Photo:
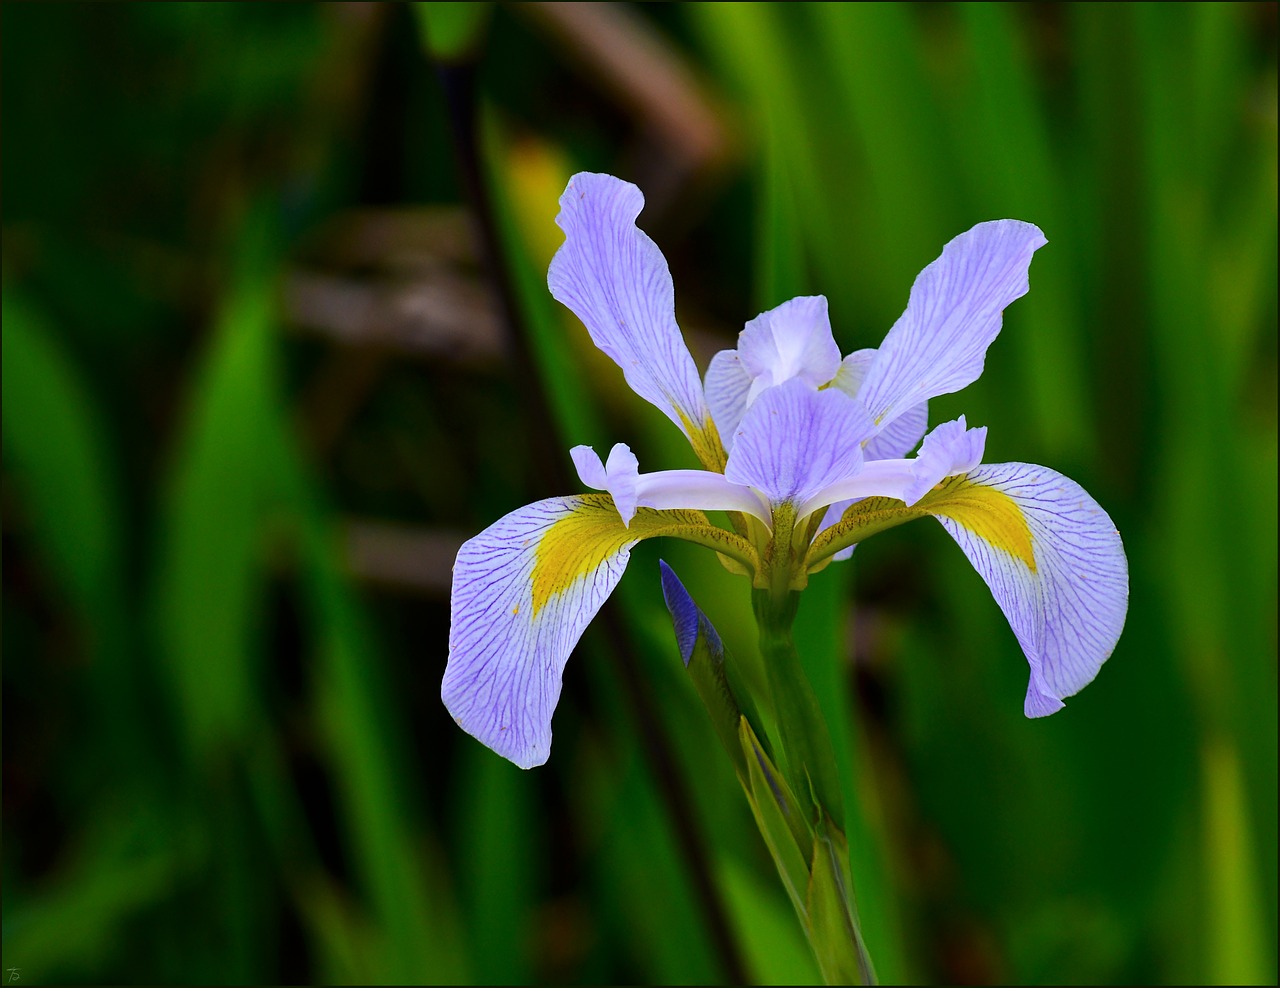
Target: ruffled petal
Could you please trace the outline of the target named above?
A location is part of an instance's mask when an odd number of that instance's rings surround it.
[[[739,338],[738,352],[744,367],[753,379],[748,403],[763,390],[798,377],[815,388],[830,382],[839,369],[841,360],[838,346],[834,340],[829,320],[827,300],[824,296],[797,297],[759,315],[747,323]]]
[[[570,455],[582,484],[597,490],[605,490],[608,483],[607,474],[603,461],[591,446],[585,445],[574,446],[570,451]]]
[[[972,471],[981,463],[985,447],[986,427],[968,429],[963,414],[958,419],[939,425],[926,436],[914,463],[915,480],[904,492],[903,499],[907,505],[914,504],[932,488],[947,477]]]
[[[709,364],[705,381],[705,396],[726,451],[731,450],[733,438],[747,406],[747,397],[753,381],[743,365],[738,350],[725,350],[717,353]]]
[[[928,402],[921,402],[880,427],[878,432],[864,445],[864,455],[869,460],[903,458],[916,447],[928,429]],[[867,369],[878,352],[874,349],[864,349],[855,352],[844,358],[836,375],[830,384],[857,399]]]
[[[698,372],[675,320],[673,284],[666,261],[656,244],[634,224],[645,202],[638,187],[608,175],[581,172],[571,179],[559,201],[561,208],[556,221],[567,236],[548,268],[550,294],[570,308],[582,320],[596,345],[622,368],[627,383],[634,391],[664,412],[697,445],[710,420]]]
[[[587,487],[609,492],[624,524],[629,524],[639,504],[637,490],[638,474],[638,460],[626,444],[618,443],[611,450],[607,464],[603,463],[592,447],[586,445],[574,447],[570,452],[580,478]]]
[[[927,399],[960,390],[981,375],[987,349],[1000,330],[1004,308],[1029,290],[1028,271],[1033,253],[1047,242],[1037,226],[1012,219],[981,223],[949,242],[940,256],[920,273],[912,287],[907,309],[891,329],[866,372],[859,395],[877,425],[883,427]]]
[[[459,725],[487,746],[524,769],[545,763],[550,753],[552,714],[560,696],[563,669],[582,632],[613,590],[625,570],[631,548],[643,538],[675,533],[690,527],[710,530],[705,518],[695,512],[656,512],[641,508],[626,528],[608,495],[594,494],[550,499],[519,508],[462,545],[454,567],[448,661],[441,689],[442,700]]]
[[[1030,464],[1010,463],[983,466],[951,481],[916,505],[935,515],[984,579],[1010,624],[1030,664],[1031,673],[1024,708],[1027,717],[1044,716],[1062,708],[1062,700],[1087,686],[1113,651],[1124,624],[1128,601],[1127,563],[1119,534],[1105,511],[1075,482],[1047,468]]]
[[[738,430],[725,470],[725,479],[758,490],[775,506],[788,501],[799,505],[809,500],[814,493],[860,471],[863,459],[861,443],[872,427],[861,405],[837,389],[817,390],[798,378],[765,391],[748,409]]]

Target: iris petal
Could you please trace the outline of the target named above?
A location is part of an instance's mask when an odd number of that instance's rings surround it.
[[[745,368],[752,378],[752,397],[764,390],[793,378],[799,378],[816,388],[829,382],[837,373],[841,360],[838,346],[834,340],[829,320],[827,300],[824,296],[807,296],[792,299],[759,315],[747,323],[739,338],[738,352]]]
[[[917,506],[933,512],[982,576],[1010,624],[1032,670],[1024,707],[1028,717],[1044,716],[1062,708],[1062,699],[1078,692],[1091,681],[1114,648],[1123,627],[1128,603],[1127,563],[1119,534],[1105,511],[1076,482],[1044,467],[1021,463],[985,465],[945,485],[947,490],[927,497]]]
[[[868,460],[893,459],[904,457],[916,447],[928,429],[928,402],[921,402],[884,424],[864,446],[864,454]],[[845,357],[831,385],[858,399],[862,383],[868,368],[878,352],[874,349],[862,349]]]
[[[668,470],[642,474],[638,472],[638,461],[627,445],[619,443],[612,448],[607,464],[602,464],[598,455],[588,446],[573,447],[571,454],[581,479],[586,486],[606,491],[611,495],[624,524],[629,524],[639,507],[667,510],[672,509],[720,510],[746,512],[768,523],[771,517],[768,504],[749,488],[729,482],[721,473],[705,470]]]
[[[677,533],[685,527],[710,528],[698,512],[658,512],[640,508],[628,529],[607,494],[551,498],[517,509],[462,545],[454,567],[448,661],[441,688],[443,702],[460,726],[490,748],[525,769],[545,763],[550,753],[552,714],[560,696],[563,668],[584,630],[622,577],[632,547],[643,538]]]
[[[925,515],[936,516],[990,588],[1026,656],[1032,672],[1023,710],[1031,717],[1044,716],[1062,708],[1062,699],[1079,691],[1093,679],[1114,648],[1123,627],[1128,603],[1127,564],[1119,535],[1105,511],[1077,483],[1047,468],[1021,462],[982,466],[946,480],[912,506],[897,498],[871,495],[848,508],[840,522],[824,529],[815,540],[808,559],[811,570],[821,567],[832,555],[875,533]],[[893,461],[868,462],[867,473],[892,465]]]
[[[1038,227],[1021,221],[999,220],[979,224],[947,244],[941,255],[920,273],[911,289],[907,309],[890,330],[867,371],[859,395],[875,422],[882,427],[931,397],[958,391],[981,376],[986,350],[1000,331],[1004,308],[1029,290],[1028,271],[1033,253],[1047,242]]]
[[[725,350],[717,353],[712,359],[708,367],[705,384],[705,396],[726,451],[731,450],[734,436],[747,406],[747,399],[752,383],[751,376],[744,366],[737,350]]]
[[[913,458],[866,460],[857,471],[845,475],[815,491],[798,509],[800,516],[822,507],[843,504],[841,514],[859,499],[870,497],[889,497],[911,506],[946,477],[970,471],[980,463],[985,446],[986,428],[967,429],[963,415],[956,420],[939,425],[926,436],[918,455]],[[824,527],[831,527],[839,517],[829,508],[824,520]]]
[[[763,392],[747,411],[736,434],[725,472],[726,480],[759,490],[774,506],[785,502],[804,503],[815,493],[860,470],[863,462],[861,442],[872,429],[862,405],[837,389],[816,390],[801,379],[793,379]]]
[[[985,449],[986,427],[968,429],[964,415],[958,419],[940,424],[926,436],[914,461],[915,481],[904,491],[903,500],[909,505],[916,502],[945,478],[963,473],[969,473],[981,463]]]
[[[556,221],[567,237],[551,262],[547,278],[551,294],[581,318],[596,345],[619,365],[633,391],[663,411],[695,443],[710,419],[698,373],[675,319],[673,284],[666,261],[657,245],[634,224],[645,202],[638,187],[608,175],[581,172],[572,178],[560,199],[561,208]]]

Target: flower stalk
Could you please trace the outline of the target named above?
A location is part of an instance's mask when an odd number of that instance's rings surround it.
[[[809,876],[805,913],[800,916],[825,979],[832,984],[875,984],[874,969],[862,938],[853,891],[844,826],[844,809],[835,754],[828,728],[794,643],[792,629],[800,594],[789,590],[783,593],[754,591],[753,604],[758,627],[760,649],[765,663],[776,716],[781,755],[786,765],[791,791],[799,795],[810,834]]]

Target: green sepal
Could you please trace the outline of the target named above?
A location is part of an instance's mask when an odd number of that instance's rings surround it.
[[[785,779],[765,752],[747,719],[743,716],[739,721],[739,752],[744,757],[748,777],[743,783],[756,822],[798,916],[808,933],[808,914],[807,897],[810,880],[809,862],[813,852],[813,838],[799,812],[799,806]]]
[[[843,834],[824,818],[815,829],[810,880],[806,902],[809,938],[820,968],[829,984],[876,984],[874,969],[861,935],[850,877],[847,842]]]

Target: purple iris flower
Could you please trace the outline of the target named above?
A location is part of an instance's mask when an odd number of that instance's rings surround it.
[[[841,359],[822,296],[794,298],[746,323],[735,349],[718,353],[701,381],[674,317],[674,287],[663,254],[635,224],[644,200],[637,187],[608,175],[579,173],[566,186],[557,220],[567,238],[549,267],[549,290],[582,320],[596,345],[620,365],[628,385],[680,427],[706,469],[641,472],[629,447],[618,443],[604,461],[585,445],[570,451],[583,485],[604,492],[546,499],[511,512],[461,547],[454,567],[449,658],[442,685],[442,700],[462,728],[521,768],[544,764],[550,752],[552,714],[559,697],[564,666],[583,631],[622,576],[634,544],[662,534],[711,547],[759,588],[803,589],[809,574],[850,553],[856,540],[915,516],[936,516],[992,590],[1031,666],[1024,710],[1031,718],[1052,713],[1093,679],[1119,638],[1128,605],[1127,565],[1119,535],[1107,514],[1078,484],[1048,468],[1024,463],[982,464],[986,428],[968,429],[963,417],[926,431],[928,399],[959,390],[980,377],[986,350],[1000,330],[1003,308],[1027,292],[1031,255],[1047,241],[1036,226],[1010,219],[982,223],[952,240],[915,280],[906,309],[877,350],[859,350]],[[703,511],[730,511],[735,530],[712,526]]]

